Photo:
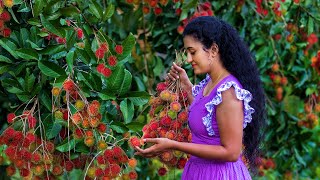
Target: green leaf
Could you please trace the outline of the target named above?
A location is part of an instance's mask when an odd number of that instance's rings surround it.
[[[129,100],[127,99],[123,99],[125,100],[121,101],[120,105],[120,109],[123,114],[124,118],[124,120],[126,124],[131,122],[134,115],[134,107],[133,103]]]
[[[300,155],[296,148],[294,148],[295,157],[298,161],[300,163],[305,167],[306,166],[306,162],[304,160]]]
[[[131,122],[127,124],[126,123],[126,127],[131,130],[131,131],[136,132],[142,131],[142,129],[144,125],[144,124],[137,122]]]
[[[17,49],[15,52],[18,56],[22,58],[22,59],[29,60],[33,59],[34,60],[38,60],[39,57],[37,52],[36,51],[32,49],[27,49],[23,48],[21,49]]]
[[[182,9],[190,10],[188,9],[195,8],[197,6],[198,2],[198,0],[186,0],[183,2]]]
[[[40,18],[43,25],[49,32],[53,33],[58,36],[60,37],[64,37],[63,36],[58,29],[55,28],[43,15],[44,14],[40,14]]]
[[[61,67],[54,63],[49,61],[38,61],[38,66],[42,73],[50,77],[54,77],[56,78],[60,76],[65,75],[65,72]]]
[[[155,56],[157,57],[154,57],[156,62],[156,65],[153,69],[154,75],[156,76],[160,76],[161,74],[162,73],[163,73],[164,66],[162,61],[159,57]]]
[[[66,8],[62,8],[59,10],[62,15],[68,17],[79,16],[79,12],[77,8],[75,7],[64,7]]]
[[[73,69],[74,55],[74,51],[69,51],[66,57],[66,61],[68,66],[69,73],[72,74],[73,73]]]
[[[110,126],[110,128],[118,133],[123,133],[128,131],[128,129],[123,123],[119,122],[113,122]]]
[[[50,128],[50,125],[46,130],[46,137],[49,139],[51,139],[57,136],[61,130],[62,129],[62,125],[57,122],[59,121],[55,121]]]
[[[99,19],[101,19],[102,14],[102,10],[99,4],[98,5],[95,1],[91,1],[92,4],[89,5],[90,12]]]
[[[10,12],[11,16],[14,20],[16,22],[19,24],[21,23],[17,20],[17,19],[12,9],[13,8],[7,8],[8,12]]]
[[[25,3],[22,3],[17,11],[18,12],[30,12],[30,8],[26,5],[28,4],[24,2]]]
[[[13,56],[17,59],[18,57],[16,53],[15,54],[15,49],[16,51],[17,47],[13,42],[8,39],[4,38],[3,38],[1,39],[0,40],[0,46],[5,49]]]
[[[25,92],[21,89],[16,87],[9,87],[8,86],[7,91],[14,94],[19,94]]]
[[[46,4],[46,1],[42,0],[35,0],[34,3],[33,9],[33,13],[34,17],[37,17],[42,11]]]
[[[107,85],[109,91],[112,92],[116,93],[120,89],[124,76],[125,72],[124,74],[124,67],[122,66],[117,66],[113,71],[111,76],[108,78]]]
[[[26,76],[26,81],[25,79],[26,83],[26,90],[29,92],[31,92],[32,88],[33,90],[35,79],[36,79],[34,75],[32,73],[30,76]]]
[[[49,96],[45,91],[41,91],[39,96],[40,98],[41,104],[43,104],[47,109],[47,110],[51,112],[52,110],[52,106],[51,97],[49,97]]]
[[[123,52],[122,54],[117,56],[119,62],[120,61],[124,59],[128,56],[129,56],[134,46],[136,41],[135,42],[135,38],[131,32],[128,37],[124,40],[122,44],[123,48]]]
[[[119,95],[121,95],[125,93],[131,88],[132,76],[130,72],[128,70],[124,69],[125,74],[124,75],[123,80],[121,84],[120,88],[118,92]]]
[[[10,65],[0,65],[0,74],[2,74],[6,72],[8,72]]]
[[[11,60],[8,58],[2,55],[0,55],[0,62],[13,63],[12,60]]]
[[[108,92],[109,91],[106,91],[98,93],[98,96],[103,100],[115,100],[116,98],[116,96],[115,95]]]
[[[77,142],[75,139],[71,139],[71,140],[68,141],[67,139],[64,143],[64,144],[61,145],[56,147],[57,150],[61,152],[65,152],[69,151],[74,148],[76,147],[74,146],[78,143]]]
[[[58,53],[64,50],[65,50],[65,46],[63,45],[52,45],[48,46],[44,49],[40,51],[41,54],[46,55],[53,55]]]
[[[314,22],[312,17],[310,16],[309,15],[308,22],[308,35],[309,35],[314,32]]]
[[[135,92],[131,92],[126,95],[127,98],[132,102],[133,102],[134,105],[143,105],[147,103],[148,103],[149,99],[150,99],[150,95],[146,92],[142,91],[137,91]]]
[[[103,19],[103,21],[105,21],[111,17],[114,13],[115,9],[115,6],[114,5],[110,3],[104,12]]]
[[[284,106],[284,110],[289,113],[295,115],[297,115],[300,111],[301,113],[301,109],[303,109],[304,105],[303,101],[298,97],[293,95],[291,96],[285,96],[284,100],[283,98]]]

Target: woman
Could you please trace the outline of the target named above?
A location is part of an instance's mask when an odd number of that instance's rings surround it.
[[[182,175],[182,179],[225,179],[229,180],[238,179],[251,179],[250,174],[246,165],[242,160],[243,155],[250,169],[254,170],[256,166],[256,161],[259,151],[259,146],[262,136],[261,130],[265,123],[265,98],[257,67],[247,47],[240,38],[236,30],[231,26],[225,22],[213,17],[206,16],[196,18],[187,25],[183,33],[183,37],[184,47],[187,51],[187,62],[191,64],[195,74],[206,74],[206,78],[197,85],[193,86],[187,76],[185,70],[174,64],[168,74],[168,79],[175,80],[180,78],[184,88],[190,92],[188,99],[192,102],[189,108],[189,117],[188,121],[192,136],[192,143],[174,141],[166,138],[161,138],[145,139],[145,142],[150,142],[155,144],[147,149],[136,148],[136,154],[146,157],[154,157],[159,153],[166,150],[171,149],[182,151],[191,155],[191,156],[185,167]]]

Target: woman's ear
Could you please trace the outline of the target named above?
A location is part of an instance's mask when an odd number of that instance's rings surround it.
[[[211,50],[210,48],[213,57],[217,56],[219,52],[219,48],[217,44],[215,43],[211,46]]]

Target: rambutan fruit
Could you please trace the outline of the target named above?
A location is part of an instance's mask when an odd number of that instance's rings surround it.
[[[108,161],[108,159],[112,159],[114,155],[113,150],[109,149],[106,149],[104,152],[104,156]]]
[[[116,53],[118,54],[122,54],[123,52],[123,46],[121,45],[116,45],[115,48]]]
[[[78,39],[82,39],[83,37],[83,30],[81,28],[77,28],[75,29],[77,34]]]
[[[96,167],[92,166],[93,167],[89,167],[87,172],[87,176],[91,178],[95,178],[95,175]]]
[[[176,120],[172,122],[171,127],[172,128],[176,130],[181,128],[182,127],[182,123]]]
[[[108,78],[109,77],[111,76],[112,72],[112,70],[106,67],[102,70],[101,74],[102,72],[102,76],[103,75]]]
[[[99,155],[99,157],[98,155],[96,159],[99,165],[102,165],[107,163],[107,161],[104,156],[105,155]]]
[[[164,126],[170,126],[172,121],[172,119],[170,117],[166,116],[160,119],[160,124]]]
[[[167,86],[167,83],[165,82],[161,82],[157,84],[156,89],[158,92],[163,92],[161,91],[166,90]]]
[[[84,144],[89,147],[90,147],[94,146],[95,142],[95,138],[93,137],[86,137],[84,140]]]
[[[11,33],[11,29],[6,27],[4,29],[3,27],[2,33],[3,37],[10,37]]]
[[[171,97],[169,102],[174,102],[179,100],[179,98],[178,94],[174,93],[173,94],[172,92]]]
[[[87,111],[90,116],[96,116],[99,112],[99,108],[96,104],[92,104],[92,103],[88,105]]]
[[[83,110],[85,106],[85,103],[81,100],[76,100],[75,105],[76,109],[79,111]]]
[[[115,66],[117,64],[117,60],[116,56],[109,56],[107,62],[108,60],[108,64],[111,66]]]
[[[155,7],[154,10],[154,14],[156,15],[160,15],[162,12],[163,11],[161,7]]]
[[[13,123],[16,116],[14,113],[9,113],[7,116],[7,122],[11,124],[12,123]]]
[[[176,136],[176,133],[172,130],[168,131],[165,136],[165,137],[169,139],[174,140]]]
[[[8,177],[9,175],[9,177],[14,175],[16,171],[16,169],[13,165],[9,165],[6,169],[6,173]]]
[[[98,177],[102,177],[104,175],[104,171],[100,168],[97,168],[95,171],[95,176]]]
[[[178,115],[178,121],[182,123],[184,123],[188,121],[188,112],[186,111],[181,111]]]
[[[173,150],[173,155],[176,157],[180,157],[184,154],[182,152],[177,150]]]
[[[84,135],[84,133],[82,129],[78,128],[76,128],[73,133],[74,138],[77,139],[82,139]]]
[[[138,177],[138,175],[136,171],[133,170],[129,172],[129,176],[130,180],[136,180]]]
[[[95,55],[97,59],[103,59],[104,58],[105,50],[101,48],[99,48],[95,51]]]
[[[60,93],[60,88],[56,87],[53,87],[51,91],[52,95],[54,96],[58,96]]]
[[[18,158],[16,158],[13,162],[16,167],[21,170],[21,169],[25,167],[26,163],[23,159],[19,159],[22,157]]]
[[[88,137],[93,137],[94,136],[93,131],[89,130],[87,130],[86,132],[85,130],[85,135]]]
[[[113,150],[113,155],[116,157],[120,157],[124,152],[121,147],[117,146],[115,146],[114,148],[113,146],[112,152]]]
[[[170,109],[174,111],[175,112],[179,112],[181,109],[181,104],[179,102],[175,101],[176,102],[171,102],[170,105]]]
[[[103,151],[101,150],[105,150],[108,146],[106,142],[102,140],[100,140],[99,142],[98,140],[97,146],[98,150]]]
[[[29,129],[31,129],[35,128],[35,127],[37,123],[37,119],[31,115],[29,115],[27,120],[28,122]]]
[[[173,158],[168,162],[166,164],[173,167],[177,165],[178,161],[178,160],[174,155]]]
[[[73,162],[68,160],[68,161],[65,162],[65,170],[68,172],[72,171],[74,167],[74,166]]]
[[[12,8],[14,4],[14,1],[12,0],[3,0],[3,5],[4,5],[8,8]]]
[[[9,12],[5,10],[0,14],[0,19],[4,21],[5,22],[6,22],[10,21],[11,17]]]
[[[134,148],[134,147],[138,146],[136,147],[141,147],[141,140],[136,136],[131,136],[128,142],[129,142],[130,147]]]
[[[101,123],[97,126],[97,130],[100,132],[98,133],[105,133],[107,129],[107,125],[103,123]]]
[[[179,169],[183,169],[185,167],[187,160],[186,158],[181,158],[178,160],[177,167]]]
[[[47,141],[44,143],[45,147],[45,148],[48,152],[53,153],[55,149],[55,147],[54,143],[51,142],[51,141]]]
[[[104,68],[105,68],[105,65],[101,63],[102,64],[98,64],[96,68],[97,72],[102,73]]]
[[[30,172],[31,171],[25,168],[21,169],[20,170],[20,175],[23,177],[25,177],[29,176]]]
[[[134,158],[132,158],[128,160],[128,166],[132,168],[135,168],[137,165],[137,160]]]
[[[159,126],[159,122],[153,121],[155,122],[150,122],[149,125],[149,129],[152,131],[157,130]]]
[[[63,84],[63,87],[65,91],[69,92],[74,90],[75,88],[75,84],[74,83],[71,79],[67,79]]]
[[[121,171],[121,167],[117,164],[110,164],[111,176],[113,177],[117,177]]]
[[[58,176],[62,174],[63,172],[63,168],[59,165],[54,165],[52,168],[51,173],[56,176]]]
[[[57,119],[62,120],[63,118],[63,113],[59,110],[58,110],[54,112],[54,116],[56,120]]]
[[[177,115],[177,112],[174,111],[170,109],[167,113],[168,116],[172,119],[176,119]]]
[[[161,137],[165,137],[167,132],[169,131],[165,128],[159,128],[158,131],[159,136]]]
[[[164,167],[162,167],[158,169],[158,174],[159,176],[163,176],[166,175],[167,171],[168,170]]]
[[[90,126],[90,124],[88,118],[84,118],[82,122],[82,127],[85,128],[89,128]]]
[[[173,153],[170,151],[166,151],[162,153],[161,154],[160,156],[161,160],[164,160],[162,161],[166,162],[170,161],[173,157]]]
[[[161,100],[165,101],[169,101],[171,98],[171,92],[168,90],[164,90],[160,93],[159,98],[160,96]]]
[[[40,176],[44,173],[44,168],[42,164],[35,164],[37,165],[33,165],[31,169],[31,170],[33,173],[33,175]]]
[[[99,118],[95,117],[89,117],[89,123],[92,128],[94,128],[98,127],[98,126],[101,122]]]
[[[107,42],[103,42],[105,43],[101,43],[99,48],[103,49],[106,53],[109,49]]]
[[[83,119],[81,114],[79,113],[81,112],[77,112],[71,116],[73,117],[71,118],[73,123],[77,125],[81,124],[82,120]]]
[[[35,164],[39,164],[42,160],[42,156],[39,152],[35,152],[32,154],[31,161],[31,162]]]

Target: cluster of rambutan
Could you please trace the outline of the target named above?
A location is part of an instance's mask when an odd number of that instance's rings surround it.
[[[102,115],[100,112],[100,102],[96,100],[89,102],[81,95],[81,91],[74,81],[68,78],[63,84],[61,89],[57,87],[52,89],[52,95],[56,98],[54,116],[56,121],[67,121],[68,126],[60,131],[59,135],[62,141],[67,138],[76,140],[78,142],[83,140],[83,144],[90,148],[92,153],[98,153],[95,157],[91,156],[87,162],[86,166],[82,168],[85,173],[86,179],[113,179],[122,176],[128,179],[137,179],[138,175],[134,169],[137,163],[136,159],[129,159],[124,150],[119,146],[117,146],[113,143],[107,141],[108,137],[112,137],[111,131],[106,124],[102,122]],[[61,170],[69,172],[72,168],[72,160],[66,160],[64,165]],[[129,141],[130,146],[140,146],[140,141],[137,137],[132,136]],[[70,96],[71,92],[76,92],[78,96]],[[61,105],[60,102],[63,99],[63,103]],[[59,98],[64,95],[65,98]]]
[[[140,5],[142,2],[142,12],[145,14],[149,14],[153,8],[153,11],[155,15],[159,15],[162,14],[163,10],[163,7],[167,6],[169,0],[126,0],[127,3],[131,4]],[[176,3],[183,0],[173,0],[174,3]]]
[[[138,173],[134,170],[137,164],[137,160],[133,158],[129,159],[128,157],[122,148],[118,146],[113,146],[113,147],[106,149],[100,153],[88,167],[86,170],[86,179],[113,179],[118,177],[122,177],[124,179],[129,179],[134,180],[138,178]]]
[[[283,99],[283,87],[287,85],[288,84],[288,80],[280,71],[280,65],[278,63],[274,63],[271,68],[271,72],[269,74],[270,78],[272,81],[276,91],[276,95],[275,97],[277,101],[282,101]]]
[[[178,33],[181,34],[182,34],[186,26],[189,22],[195,18],[202,16],[213,16],[214,12],[213,13],[212,7],[210,2],[205,2],[200,4],[199,4],[196,10],[192,16],[188,18],[182,20],[182,25],[179,25],[177,29]]]
[[[320,73],[320,50],[318,51],[316,56],[312,57],[311,62],[311,66],[316,70],[319,75]]]
[[[149,115],[151,119],[150,122],[145,125],[142,130],[143,132],[143,138],[154,138],[161,137],[170,139],[181,142],[191,142],[191,135],[190,130],[187,124],[188,118],[188,109],[189,104],[187,96],[188,96],[187,92],[183,90],[180,83],[180,78],[179,80],[168,82],[161,82],[157,84],[157,94],[150,99],[149,104],[150,106]],[[187,161],[187,155],[179,151],[166,151],[158,156],[161,162],[170,167],[182,169]]]
[[[265,174],[264,170],[273,169],[277,168],[276,167],[276,164],[272,158],[266,158],[262,157],[257,159],[258,163],[257,161],[258,165],[258,175],[260,176],[264,176]]]
[[[11,29],[5,26],[5,23],[9,22],[11,18],[11,17],[8,11],[2,9],[2,12],[0,14],[0,35],[4,37],[9,37],[11,34]],[[1,6],[0,8],[1,10]]]
[[[298,126],[301,127],[305,127],[311,129],[315,128],[319,123],[319,119],[320,107],[320,95],[316,96],[314,93],[305,103],[304,105],[304,109],[305,113],[300,113],[298,114],[298,118],[300,119],[297,123]]]
[[[109,46],[105,41],[103,44],[102,42],[96,51],[95,50],[95,55],[98,60],[98,64],[96,70],[101,74],[106,77],[110,77],[112,73],[112,67],[116,66],[118,61],[117,56],[113,55],[111,51],[109,50]],[[114,50],[116,54],[121,55],[123,52],[123,46],[121,45],[115,45]],[[103,61],[99,63],[99,60],[101,60]],[[107,63],[105,62],[106,60],[107,62]]]
[[[54,154],[55,146],[52,142],[41,139],[33,130],[25,131],[16,130],[12,127],[8,127],[3,133],[0,137],[0,145],[7,145],[7,147],[4,151],[5,155],[7,156],[11,163],[6,169],[8,177],[15,174],[18,169],[21,177],[42,177],[41,179],[49,173],[53,171],[52,167],[54,160]]]

